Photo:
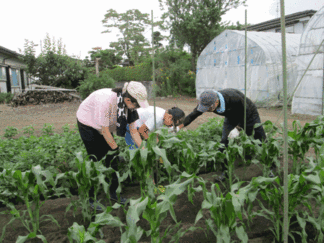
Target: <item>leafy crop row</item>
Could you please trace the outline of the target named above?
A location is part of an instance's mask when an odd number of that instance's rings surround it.
[[[39,223],[46,218],[56,223],[58,222],[50,215],[39,217],[39,211],[43,203],[41,197],[45,200],[62,195],[71,197],[73,188],[77,190],[79,197],[70,204],[66,210],[81,208],[84,222],[91,222],[88,228],[76,223],[68,229],[68,236],[71,242],[97,242],[98,237],[102,237],[101,228],[106,225],[119,228],[122,242],[138,242],[144,234],[154,242],[162,242],[163,238],[176,242],[188,231],[201,230],[198,226],[183,230],[175,215],[173,206],[178,196],[186,191],[191,202],[195,194],[202,192],[204,199],[197,215],[195,224],[204,219],[207,231],[213,232],[219,242],[234,242],[234,238],[244,242],[248,241],[247,230],[254,217],[264,217],[272,223],[272,231],[276,241],[281,243],[283,235],[283,220],[282,216],[283,206],[283,189],[280,162],[282,143],[281,130],[269,121],[264,124],[268,139],[264,144],[242,133],[240,137],[231,141],[223,154],[219,152],[222,121],[212,119],[195,131],[180,131],[177,135],[169,134],[166,130],[158,131],[160,143],[156,144],[155,133],[150,134],[144,150],[128,150],[123,139],[117,139],[122,155],[126,160],[117,173],[120,183],[117,191],[119,195],[127,179],[140,181],[141,187],[141,198],[131,200],[129,207],[116,204],[107,207],[103,213],[99,214],[89,209],[88,202],[89,198],[88,191],[93,186],[96,194],[103,189],[110,200],[108,190],[113,169],[104,167],[101,162],[97,163],[89,161],[77,131],[65,129],[63,133],[50,135],[49,131],[41,137],[29,136],[16,139],[0,139],[0,201],[11,210],[6,211],[12,218],[9,224],[19,219],[30,233],[26,236],[19,236],[17,243],[35,237],[47,242],[39,227]],[[318,241],[323,241],[324,226],[323,222],[324,212],[323,200],[324,182],[324,149],[323,145],[324,117],[320,117],[302,127],[295,122],[293,131],[289,131],[289,147],[290,155],[294,162],[293,173],[289,175],[289,218],[291,227],[298,226],[301,230],[290,231],[290,237],[295,241],[296,234],[300,236],[303,242],[307,242],[306,223],[312,224],[316,228]],[[222,192],[218,184],[212,184],[210,192],[207,188],[206,182],[197,175],[203,171],[208,171],[208,164],[215,162],[214,170],[222,163],[227,158],[230,178],[226,183],[228,189]],[[234,162],[239,157],[247,165],[252,163],[259,165],[263,171],[263,176],[254,178],[249,183],[241,181],[234,183]],[[165,183],[165,192],[158,196],[154,193],[153,176],[154,171],[158,173],[158,183]],[[17,197],[27,205],[27,211],[23,212],[18,211],[9,199]],[[175,224],[161,233],[160,226],[167,215],[171,215]],[[277,164],[279,177],[268,178],[269,169],[273,162]],[[308,166],[304,162],[308,148],[315,148],[316,159],[309,158]],[[117,209],[122,209],[126,216],[126,223],[110,213]],[[315,200],[320,209],[319,215],[315,216],[309,200]],[[141,217],[149,224],[149,230],[144,230],[137,224]],[[64,160],[68,165],[68,169],[59,169],[57,165]],[[244,155],[253,155],[251,160],[246,160]],[[0,241],[4,238],[6,227],[5,227]],[[208,210],[209,216],[202,213]],[[159,163],[161,156],[164,163]],[[93,215],[96,219],[91,223]],[[255,210],[257,204],[260,210]]]

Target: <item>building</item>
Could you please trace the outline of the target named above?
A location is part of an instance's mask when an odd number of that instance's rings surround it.
[[[196,86],[196,94],[197,99],[204,90],[221,90],[227,88],[234,88],[240,90],[244,93],[245,83],[245,31],[226,30],[211,41],[200,54],[197,63]],[[281,43],[281,33],[263,32],[247,31],[247,87],[246,92],[248,97],[259,106],[272,106],[281,105],[283,98],[282,92],[283,90],[282,74]],[[288,87],[288,94],[291,95],[297,79],[297,67],[295,63],[296,57],[301,35],[297,34],[287,34],[286,36]]]
[[[22,55],[14,51],[8,49],[4,47],[0,46],[0,93],[17,93],[22,92],[29,87],[29,79],[26,72],[26,66],[23,62],[19,57],[22,57]]]
[[[307,10],[305,11],[299,12],[285,16],[285,21],[286,33],[295,34],[302,34],[304,31],[308,22],[317,11],[313,10]],[[247,29],[248,31],[269,32],[281,32],[281,26],[280,17],[275,19],[249,26]]]

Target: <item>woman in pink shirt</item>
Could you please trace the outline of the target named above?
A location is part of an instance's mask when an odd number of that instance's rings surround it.
[[[118,159],[113,159],[115,155],[108,155],[108,151],[117,151],[118,147],[113,137],[113,131],[119,136],[125,137],[127,124],[129,126],[131,135],[137,146],[140,147],[142,140],[135,126],[135,121],[139,118],[136,109],[140,107],[147,108],[149,105],[147,101],[147,92],[145,86],[139,82],[132,81],[128,83],[125,83],[123,88],[116,88],[114,89],[106,88],[95,91],[88,96],[81,104],[77,112],[77,121],[80,134],[90,158],[94,161],[99,161],[106,155],[104,163],[107,168],[111,166],[114,170],[118,171]],[[118,178],[114,172],[110,188],[110,199],[117,201],[116,189],[118,188]],[[94,190],[92,187],[89,193],[90,199],[90,205],[93,207]],[[120,203],[126,203],[126,198],[120,198]],[[98,205],[97,210],[103,210]]]

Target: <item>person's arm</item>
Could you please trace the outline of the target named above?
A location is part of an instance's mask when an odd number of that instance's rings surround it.
[[[183,129],[182,128],[187,126],[192,122],[199,116],[203,114],[204,113],[200,112],[197,110],[198,106],[197,104],[197,106],[189,115],[185,117],[183,124],[182,123],[179,127],[178,125],[179,129]]]
[[[145,124],[143,124],[138,130],[142,137],[147,140],[148,138],[148,134],[149,130]]]
[[[116,149],[118,146],[109,130],[109,127],[102,127],[102,128],[101,132],[109,146],[113,149]]]
[[[146,124],[143,124],[138,130],[141,136],[146,140],[148,139],[148,135],[149,131],[148,126],[147,128]],[[159,140],[158,139],[158,134],[156,134],[157,136],[157,144]]]
[[[142,141],[141,137],[138,131],[135,126],[135,123],[131,123],[129,126],[130,133],[138,148],[140,148]]]

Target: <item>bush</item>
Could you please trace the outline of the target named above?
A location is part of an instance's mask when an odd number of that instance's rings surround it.
[[[14,96],[14,94],[8,93],[0,93],[0,104],[8,103],[6,104],[10,103],[11,99],[12,100]]]
[[[166,50],[157,55],[156,60],[156,67],[155,72],[156,82],[158,86],[158,90],[157,91],[159,96],[175,95],[178,94],[184,95],[195,96],[195,73],[191,71],[191,54],[184,51],[178,50]]]
[[[84,99],[88,96],[93,92],[99,89],[106,88],[115,88],[115,80],[110,77],[109,76],[107,73],[100,73],[98,78],[95,74],[89,73],[87,78],[83,81],[80,81],[80,86],[76,88],[80,94],[81,98]]]
[[[112,78],[117,81],[151,81],[152,79],[152,64],[150,59],[149,59],[145,62],[135,66],[125,67],[120,67],[118,66],[114,69],[109,69],[102,72],[103,73],[107,74]]]

